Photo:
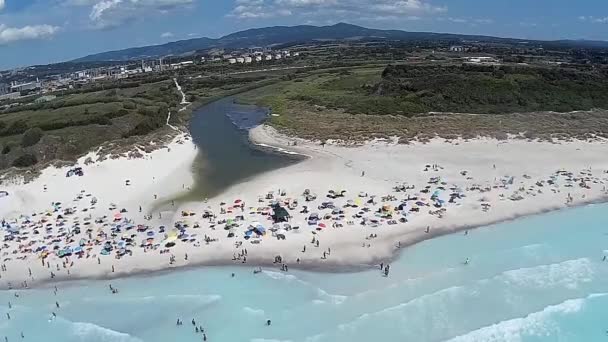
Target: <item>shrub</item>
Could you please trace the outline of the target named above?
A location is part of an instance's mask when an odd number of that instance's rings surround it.
[[[9,126],[3,133],[3,135],[12,135],[24,133],[28,128],[28,127],[27,123],[23,120],[19,120],[15,121],[11,124]]]
[[[16,167],[29,167],[34,165],[37,163],[37,159],[33,154],[27,153],[22,155],[13,161],[12,165]]]
[[[23,134],[21,144],[23,147],[27,147],[32,146],[38,143],[42,137],[44,133],[39,127],[35,127],[29,129]]]

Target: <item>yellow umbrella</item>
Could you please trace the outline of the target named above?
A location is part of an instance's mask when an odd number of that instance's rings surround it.
[[[172,230],[174,231],[169,232],[166,240],[164,241],[167,242],[173,242],[177,240],[178,238],[178,232],[176,230]]]

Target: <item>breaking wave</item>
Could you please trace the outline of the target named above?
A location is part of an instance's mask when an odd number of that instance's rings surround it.
[[[342,295],[331,294],[320,288],[308,282],[302,280],[291,274],[286,274],[278,272],[265,270],[263,273],[272,279],[279,280],[284,280],[290,282],[296,282],[313,289],[316,291],[318,297],[324,302],[329,302],[338,305],[343,303],[349,297]],[[318,304],[321,302],[317,300],[315,303]]]
[[[144,342],[136,337],[133,337],[128,334],[116,331],[96,325],[92,323],[76,322],[72,322],[72,334],[81,341],[92,342]]]
[[[502,276],[509,285],[523,286],[540,288],[561,287],[565,287],[571,289],[577,288],[580,284],[591,282],[595,273],[593,269],[591,260],[587,258],[579,258],[581,259],[569,260],[558,263],[518,269],[504,272]]]
[[[83,301],[88,302],[99,302],[106,303],[110,302],[114,303],[154,303],[160,300],[168,300],[176,302],[185,302],[189,303],[196,302],[201,305],[210,304],[221,300],[222,296],[214,294],[208,295],[201,295],[191,294],[177,295],[169,294],[171,295],[157,296],[125,297],[105,298],[84,298]]]
[[[608,295],[607,293],[589,295],[585,298],[570,299],[558,304],[545,307],[543,310],[532,313],[524,317],[516,318],[504,321],[472,331],[466,334],[455,337],[445,342],[473,342],[477,341],[490,342],[497,342],[502,341],[517,342],[522,341],[523,337],[530,336],[549,336],[560,331],[559,325],[555,322],[555,318],[578,313],[584,306],[587,300]]]

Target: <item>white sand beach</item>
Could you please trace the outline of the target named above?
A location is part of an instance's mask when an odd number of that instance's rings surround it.
[[[389,262],[401,248],[431,237],[536,213],[605,200],[608,177],[607,143],[581,141],[556,143],[482,139],[447,142],[437,139],[428,143],[396,144],[392,142],[374,141],[354,148],[288,138],[263,125],[250,131],[250,138],[255,143],[306,155],[310,158],[291,166],[266,173],[231,187],[215,198],[175,205],[172,212],[153,211],[159,204],[189,190],[193,183],[191,166],[198,152],[187,135],[179,136],[165,148],[153,152],[140,159],[118,158],[84,165],[85,156],[79,163],[84,175],[65,177],[70,168],[48,168],[34,181],[28,184],[4,181],[0,189],[9,193],[0,199],[0,218],[4,219],[1,235],[3,239],[0,286],[30,286],[41,281],[95,277],[114,277],[184,266],[227,264],[272,266],[285,270],[285,266],[330,270]]]

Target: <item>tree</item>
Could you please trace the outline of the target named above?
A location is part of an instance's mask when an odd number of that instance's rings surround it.
[[[41,128],[35,127],[31,128],[24,132],[22,139],[21,144],[23,147],[27,147],[32,146],[38,143],[44,134],[44,133]]]

